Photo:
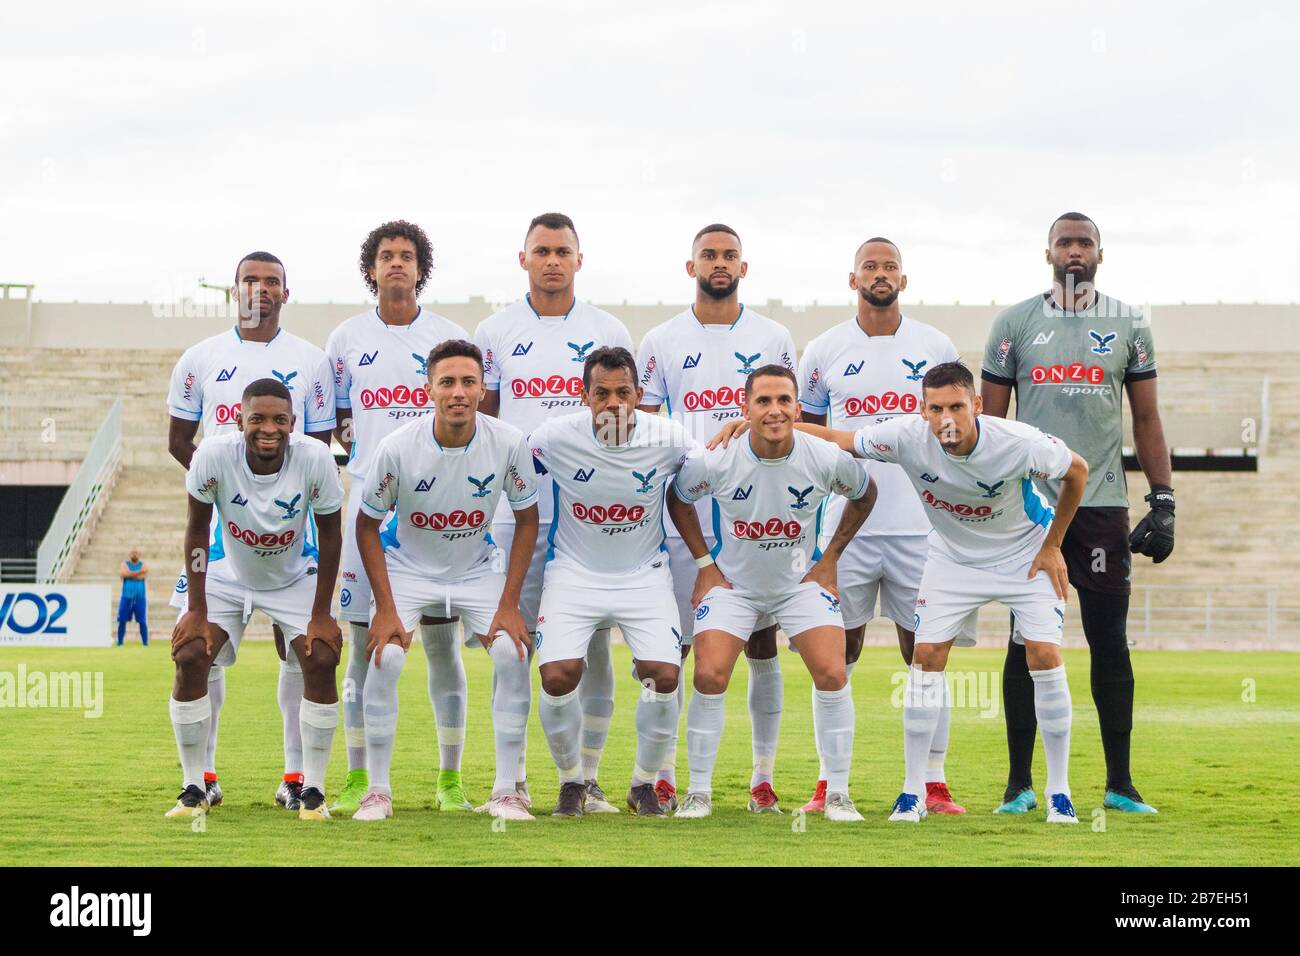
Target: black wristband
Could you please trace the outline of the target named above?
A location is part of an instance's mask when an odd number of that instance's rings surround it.
[[[1143,498],[1153,510],[1166,510],[1173,512],[1175,508],[1174,489],[1168,485],[1152,484],[1150,493]]]

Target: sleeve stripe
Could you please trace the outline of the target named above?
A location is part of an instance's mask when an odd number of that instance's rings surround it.
[[[539,496],[539,490],[535,488],[533,492],[525,499],[517,500],[507,499],[513,511],[518,511],[523,510],[538,502]]]
[[[359,501],[359,509],[364,512],[370,517],[376,520],[383,520],[387,515],[388,511],[379,511],[371,506],[363,499]]]
[[[1125,383],[1157,378],[1157,369],[1152,369],[1130,373],[1126,372],[1124,379]]]
[[[810,412],[817,413],[828,411],[830,407],[830,403],[822,404],[818,404],[803,400],[801,402],[801,406]]]
[[[986,381],[996,384],[1012,387],[1016,386],[1016,380],[997,375],[984,368],[981,373],[981,378]]]
[[[178,418],[191,421],[200,421],[202,417],[201,412],[197,412],[187,409],[181,409],[174,406],[169,406],[169,410],[172,416]]]

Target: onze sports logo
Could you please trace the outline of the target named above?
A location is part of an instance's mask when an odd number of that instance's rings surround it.
[[[986,517],[993,513],[993,508],[987,505],[973,506],[963,503],[955,505],[943,499],[938,498],[927,489],[922,491],[922,499],[928,504],[935,508],[962,516]]]
[[[1031,369],[1031,384],[1051,384],[1071,382],[1082,382],[1095,385],[1102,384],[1105,380],[1105,368],[1101,366],[1088,366],[1083,363],[1075,362],[1067,365],[1035,366]]]
[[[421,387],[412,388],[406,385],[398,385],[391,387],[383,386],[373,389],[363,388],[360,395],[362,409],[385,408],[393,406],[425,407],[429,400],[427,391]]]
[[[889,391],[879,395],[868,395],[860,398],[852,397],[845,400],[845,414],[850,417],[875,415],[884,412],[916,413],[921,405],[915,394],[907,393],[900,394],[893,391]]]
[[[416,511],[409,513],[408,518],[411,525],[417,528],[439,531],[450,528],[454,529],[465,528],[476,529],[484,524],[486,517],[485,511],[480,510],[466,511],[458,509],[450,513],[427,513]]]
[[[287,547],[294,541],[296,533],[292,528],[281,533],[269,532],[261,532],[251,529],[242,528],[231,520],[227,525],[227,531],[234,537],[250,547],[267,549]]]
[[[571,508],[573,516],[580,521],[596,525],[630,523],[640,522],[645,518],[646,509],[640,505],[629,506],[617,503],[609,505],[588,505],[578,502],[573,502]]]
[[[241,403],[229,404],[216,404],[214,411],[215,420],[217,424],[224,424],[235,423],[241,411]]]
[[[745,400],[745,389],[723,386],[715,390],[710,388],[702,391],[689,391],[684,394],[682,404],[687,411],[710,410],[719,407],[739,407]]]
[[[575,397],[580,396],[582,391],[582,379],[578,377],[567,377],[556,374],[545,378],[537,377],[526,379],[513,379],[510,384],[512,394],[516,398],[541,398],[546,396],[565,395]]]
[[[800,522],[793,520],[784,521],[778,517],[772,517],[763,522],[756,521],[748,522],[739,520],[733,521],[733,533],[735,537],[750,540],[759,540],[777,538],[795,539],[801,536],[803,528]]]

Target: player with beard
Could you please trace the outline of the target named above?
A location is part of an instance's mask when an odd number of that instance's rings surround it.
[[[705,226],[695,235],[685,272],[695,281],[694,306],[652,330],[643,339],[638,358],[644,395],[639,409],[655,413],[662,407],[700,443],[712,437],[721,422],[740,417],[744,401],[746,377],[756,368],[772,363],[794,371],[796,354],[791,335],[784,327],[741,304],[737,290],[748,269],[738,234],[729,226],[717,223]],[[749,809],[754,812],[780,812],[772,780],[783,702],[783,679],[777,657],[776,628],[765,615],[743,646],[749,669],[748,704],[752,729],[752,758]],[[667,533],[675,595],[683,628],[683,662],[693,640],[695,563],[675,525]],[[665,809],[676,808],[676,737],[656,781],[656,790]],[[695,506],[710,551],[719,546],[718,504],[700,497]],[[684,701],[685,681],[678,684],[678,692]]]
[[[1150,319],[1142,311],[1096,291],[1094,281],[1103,257],[1098,226],[1084,214],[1070,211],[1057,218],[1049,229],[1046,260],[1052,270],[1052,288],[1005,310],[993,322],[984,356],[981,389],[985,415],[1006,416],[1014,389],[1017,419],[1057,436],[1086,459],[1092,469],[1083,499],[1062,545],[1091,657],[1091,690],[1099,721],[1106,764],[1105,807],[1125,812],[1156,813],[1137,791],[1129,769],[1135,683],[1125,630],[1130,591],[1130,551],[1162,562],[1173,552],[1174,508],[1170,458],[1158,409],[1155,353]],[[1023,644],[1011,641],[1004,668],[1003,693],[1010,761],[1007,789],[998,813],[1022,813],[1036,806],[1031,774],[1036,727],[1033,692]],[[1128,501],[1122,454],[1123,392],[1128,391],[1138,461],[1150,485],[1149,512],[1130,536]],[[1054,500],[1056,484],[1045,482],[1044,491]]]

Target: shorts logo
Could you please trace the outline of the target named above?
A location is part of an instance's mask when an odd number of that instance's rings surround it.
[[[696,353],[695,355],[686,357],[682,366],[683,370],[687,370],[695,368],[699,365],[702,353]]]
[[[674,627],[669,627],[673,635],[676,649],[680,651],[683,639],[679,630]]]
[[[468,512],[458,509],[449,514],[441,513],[433,513],[411,512],[408,517],[410,524],[416,528],[440,531],[450,528],[454,529],[465,528],[476,529],[484,524],[486,517],[485,511],[475,510]]]
[[[340,605],[345,608],[349,606],[352,600],[352,596],[350,590],[346,588],[343,588],[340,594]]]
[[[515,379],[509,384],[514,398],[541,398],[547,395],[565,395],[576,397],[582,393],[582,381],[580,377],[566,378],[560,375],[552,375],[546,378]]]
[[[543,634],[539,626],[534,632],[534,651],[540,650],[543,642]],[[540,618],[539,623],[540,625]]]
[[[860,398],[852,397],[845,400],[845,414],[850,417],[869,416],[885,412],[899,412],[912,413],[919,410],[920,404],[916,396],[909,393],[900,394],[892,390],[880,395],[868,395]]]
[[[349,581],[353,582],[357,581],[357,576],[355,572],[351,571],[343,571],[342,576],[345,581]]]
[[[426,479],[422,479],[416,486],[416,492],[427,492],[431,490],[437,479],[436,476],[434,478]]]
[[[526,346],[521,343],[516,344],[512,353],[512,357],[520,357],[528,355],[534,343],[531,340]]]
[[[747,357],[738,352],[734,352],[735,357],[742,363],[742,368],[735,370],[739,373],[747,375],[753,371],[752,364],[761,357],[761,352]]]
[[[919,629],[919,625],[921,620],[919,613],[914,613],[914,622],[913,631],[915,632]]]
[[[219,383],[231,381],[237,369],[237,366],[227,369],[222,369],[216,380]]]
[[[586,469],[579,468],[574,475],[574,480],[581,482],[589,482],[594,474],[594,466]]]
[[[239,506],[246,506],[248,503],[248,499],[241,494],[237,493],[231,500],[231,504]]]
[[[1109,344],[1117,338],[1117,332],[1111,332],[1102,334],[1090,328],[1089,333],[1090,338],[1096,343],[1091,350],[1094,354],[1103,355],[1110,354],[1113,350]]]
[[[978,481],[976,483],[980,488],[984,490],[983,498],[995,498],[998,496],[1000,487],[1005,484],[1005,480],[999,480],[991,485]]]
[[[906,359],[902,359],[902,363],[909,368],[910,373],[906,378],[911,381],[919,381],[925,376],[921,370],[928,364],[928,360],[922,360],[917,363],[912,363]]]
[[[695,621],[700,621],[709,614],[710,607],[706,604],[701,604],[696,611],[695,616]]]
[[[733,493],[732,500],[741,501],[748,500],[749,497],[752,490],[752,484],[742,489],[738,487]]]
[[[415,353],[411,353],[411,357],[416,361],[418,373],[422,376],[427,376],[428,372],[427,365],[427,357],[423,357]]]
[[[363,352],[358,364],[360,368],[370,366],[377,360],[378,350],[373,351],[368,353]]]
[[[765,538],[775,538],[784,537],[792,540],[800,537],[802,533],[802,526],[797,520],[783,521],[778,517],[773,517],[764,522],[733,521],[733,534],[736,538],[752,540],[761,540]]]
[[[799,510],[808,506],[807,497],[814,489],[814,486],[809,486],[801,491],[789,485],[787,489],[795,498],[795,502],[790,506],[794,510]]]
[[[478,489],[472,495],[472,497],[479,498],[487,496],[493,491],[488,486],[495,477],[495,472],[481,480],[470,476],[466,479]]]
[[[276,370],[272,369],[272,375],[289,389],[292,390],[291,380],[299,374],[297,371],[292,371],[286,374],[280,372]]]
[[[920,479],[929,483],[933,483],[938,481],[938,476],[935,476],[928,473],[923,473],[919,476]]]
[[[1058,629],[1063,629],[1064,616],[1063,611],[1059,608],[1053,608],[1054,613],[1058,616]]]
[[[575,362],[584,362],[588,351],[594,344],[594,340],[580,346],[571,342],[567,343],[570,348],[574,350],[576,354],[571,360]]]
[[[175,588],[176,593],[185,593],[188,588],[187,576],[183,573],[179,578]]]
[[[824,591],[820,591],[821,595],[828,603],[828,610],[833,613],[837,613],[840,612],[840,603],[839,599]]]
[[[276,506],[285,509],[285,514],[281,515],[282,520],[290,520],[296,517],[300,513],[300,509],[296,507],[302,496],[300,492],[289,502],[285,502],[278,499],[273,500]]]
[[[854,376],[860,374],[864,365],[864,359],[855,363],[848,364],[843,374],[845,377],[850,376]]]
[[[650,483],[656,474],[658,469],[652,468],[647,475],[632,470],[632,477],[641,483],[637,491],[644,494],[649,493],[653,490]]]

